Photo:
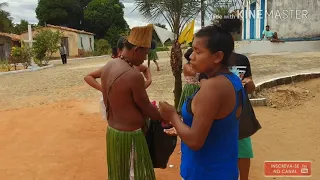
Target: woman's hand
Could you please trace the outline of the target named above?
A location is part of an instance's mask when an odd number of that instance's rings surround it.
[[[166,102],[161,101],[160,103],[159,101],[159,110],[161,115],[165,121],[166,122],[168,123],[173,120],[174,116],[177,115],[178,115],[175,108],[171,105]]]
[[[169,135],[172,136],[177,136],[178,135],[176,129],[173,127],[169,129],[164,129],[164,132]]]
[[[250,85],[253,83],[252,79],[248,78],[244,78],[242,81],[243,86]]]

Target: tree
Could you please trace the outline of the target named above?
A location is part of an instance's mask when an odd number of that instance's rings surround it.
[[[113,26],[109,28],[106,33],[105,38],[110,43],[111,47],[115,47],[117,44],[117,42],[124,32],[125,30],[118,28],[120,27]]]
[[[220,17],[213,20],[213,24],[219,25],[222,26],[230,32],[232,33],[236,32],[240,33],[241,25],[241,20],[237,18],[237,16],[232,12],[230,12],[230,7],[226,7],[228,6],[224,7],[217,7],[215,11],[215,13],[216,17]],[[232,16],[230,15],[233,15],[233,18],[228,18]]]
[[[228,8],[228,10],[233,9],[241,9],[248,4],[250,4],[255,0],[201,0],[201,27],[205,26],[204,21],[205,18],[210,19],[214,17],[211,15],[218,14],[227,14],[224,12],[222,13],[221,10],[226,10],[224,9]]]
[[[7,6],[9,5],[5,2],[1,2],[3,3],[0,3],[0,32],[10,32],[10,31],[12,27],[12,21],[10,15],[10,13],[5,11],[5,10],[2,9]]]
[[[15,34],[22,34],[20,33],[24,32],[28,30],[28,25],[29,25],[28,21],[24,20],[21,20],[19,24],[15,24],[12,28],[11,32]]]
[[[97,38],[104,38],[105,36],[110,37],[110,31],[113,33],[116,28],[120,31],[116,34],[120,34],[124,32],[130,28],[124,18],[124,5],[117,0],[92,0],[88,5],[84,11],[84,18],[87,23],[89,29],[91,29],[91,32],[95,33]],[[114,43],[112,42],[108,39],[109,43]],[[112,28],[114,29],[109,29]]]
[[[62,34],[60,31],[53,32],[52,30],[43,30],[36,34],[36,35],[34,39],[35,41],[33,45],[34,53],[36,57],[36,59],[40,61],[40,65],[44,59],[45,63],[46,64],[47,64],[52,56],[53,53],[57,52],[57,51],[59,48],[59,44],[61,40]]]
[[[39,21],[39,25],[52,24],[52,25],[65,26],[78,29],[81,28],[81,19],[83,16],[83,10],[81,6],[80,5],[80,1],[78,0],[40,0],[36,9],[36,14]],[[86,1],[81,1],[84,2]]]
[[[143,16],[150,20],[155,20],[159,18],[159,17],[163,17],[169,25],[172,32],[178,35],[174,42],[176,42],[184,26],[200,12],[200,2],[195,0],[173,0],[175,1],[169,0],[135,0],[135,4],[137,8]],[[177,107],[179,103],[180,98],[182,89],[182,81],[181,77],[182,69],[182,51],[179,43],[173,43],[171,50],[170,60],[172,72],[175,78],[174,93],[174,97],[175,107]]]

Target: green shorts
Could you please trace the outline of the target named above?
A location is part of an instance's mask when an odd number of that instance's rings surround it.
[[[249,137],[247,138],[243,138],[245,139],[238,140],[238,158],[253,158],[253,151],[252,147],[251,138]]]

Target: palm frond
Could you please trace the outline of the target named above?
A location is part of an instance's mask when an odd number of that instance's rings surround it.
[[[147,20],[152,21],[156,21],[160,19],[161,17],[164,18],[169,25],[171,30],[176,33],[180,32],[181,30],[188,21],[193,18],[199,13],[200,7],[199,1],[191,0],[135,0],[135,4],[136,8],[134,9],[138,9],[142,16],[143,15]]]
[[[250,4],[255,1],[258,3],[259,0],[207,0],[206,5],[206,11],[205,9],[206,16],[204,17],[211,19],[209,18],[213,18],[213,15],[229,15],[227,14],[233,12],[231,11],[242,9],[249,4]],[[227,11],[228,9],[228,13]]]
[[[8,3],[6,2],[1,2],[0,4],[0,8],[5,7],[3,6],[8,6]]]
[[[4,10],[3,9],[3,8],[8,6],[8,3],[7,2],[3,2],[1,3],[0,4],[0,22],[4,22],[6,20],[11,20],[10,13]]]

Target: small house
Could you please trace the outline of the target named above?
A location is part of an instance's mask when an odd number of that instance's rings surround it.
[[[44,27],[39,27],[32,30],[33,37],[40,31],[42,30],[49,29],[53,31],[59,31],[61,32],[63,36],[61,40],[61,41],[65,46],[67,49],[67,56],[75,57],[80,56],[87,52],[93,52],[94,50],[94,34],[89,32],[84,31],[61,26],[49,25],[49,24]],[[28,32],[24,32],[20,35],[22,40],[28,40]],[[54,56],[52,57],[60,57],[60,55],[58,51],[52,55]]]
[[[15,34],[6,33],[0,32],[0,60],[3,59],[8,59],[10,57],[11,49],[14,46],[20,46],[20,36]]]

